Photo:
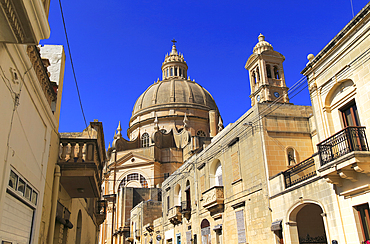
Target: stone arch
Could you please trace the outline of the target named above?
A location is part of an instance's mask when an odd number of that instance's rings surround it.
[[[210,187],[216,186],[220,186],[223,185],[222,174],[222,165],[220,160],[218,159],[214,159],[210,165],[210,175],[209,173],[210,181]]]
[[[150,177],[142,170],[138,168],[134,168],[136,169],[133,169],[126,171],[122,173],[118,171],[116,176],[118,176],[116,182],[122,183],[120,182],[128,175],[132,173],[138,173],[144,176],[148,183],[148,188],[153,187],[152,180],[151,182],[151,177]],[[116,191],[117,191],[120,185],[121,184],[116,184]]]
[[[331,89],[330,89],[325,98],[325,105],[326,107],[330,107],[334,105],[337,100],[344,100],[342,99],[341,99],[343,95],[341,94],[345,93],[344,96],[353,91],[356,89],[354,85],[354,82],[350,79],[344,79],[346,80],[342,80],[335,83]]]
[[[328,240],[330,240],[326,218],[326,213],[324,209],[322,204],[316,201],[310,200],[302,200],[291,207],[288,211],[286,217],[286,221],[288,228],[289,237],[286,243],[298,244],[305,241],[310,240],[322,241],[322,243],[327,243]]]
[[[323,106],[324,118],[327,122],[328,126],[329,134],[332,134],[342,129],[342,120],[341,115],[340,108],[344,106],[354,99],[356,94],[356,89],[355,85],[353,81],[349,79],[345,79],[337,82],[331,87],[329,91],[326,95]]]
[[[204,244],[211,244],[211,236],[210,227],[210,223],[207,219],[203,219],[201,223],[201,243]]]
[[[144,188],[148,188],[152,187],[150,181],[149,177],[140,170],[136,169],[123,173],[125,174],[120,175],[120,176],[117,181],[120,183],[118,184],[116,184],[116,192],[118,192],[118,189],[121,187],[127,187]],[[132,179],[132,177],[131,176],[129,180],[127,177],[133,174],[138,174],[138,176],[137,180],[136,179]],[[145,179],[147,185],[142,185],[143,181],[141,177],[143,177],[143,179]],[[137,181],[137,183],[133,182],[130,181],[136,181]]]

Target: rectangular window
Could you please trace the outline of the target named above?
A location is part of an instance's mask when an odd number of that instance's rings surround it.
[[[357,108],[355,102],[351,102],[350,104],[340,110],[342,114],[342,116],[343,124],[345,128],[349,126],[360,126],[360,122]]]
[[[170,198],[171,197],[167,196],[167,210],[171,209],[170,208]]]
[[[237,229],[238,237],[238,243],[246,243],[245,227],[244,220],[244,215],[243,210],[240,210],[235,212],[236,216]]]
[[[21,179],[19,179],[17,191],[21,193],[23,194],[21,195],[24,195],[25,189],[25,182]]]
[[[37,205],[37,201],[38,195],[35,191],[33,191],[31,199],[31,202],[36,205]]]
[[[12,188],[15,189],[17,189],[17,184],[18,178],[17,174],[16,174],[12,171],[11,171],[8,185]]]
[[[238,160],[239,158],[238,151],[231,155],[232,168],[233,182],[238,180],[240,179],[240,175],[239,160]]]
[[[27,185],[25,191],[25,198],[29,200],[31,200],[32,187],[31,189],[31,187]]]
[[[370,230],[369,226],[370,222],[369,213],[369,207],[368,203],[354,207],[357,211],[360,224],[364,240],[370,240]]]

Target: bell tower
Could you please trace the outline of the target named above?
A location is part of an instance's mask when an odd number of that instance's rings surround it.
[[[253,106],[257,103],[267,103],[272,102],[285,103],[289,103],[289,100],[287,92],[289,88],[286,85],[284,75],[283,64],[285,57],[278,52],[274,51],[272,45],[266,41],[264,36],[261,33],[258,37],[258,42],[254,48],[253,53],[249,58],[245,66],[245,68],[249,71],[249,75],[251,90],[251,95],[250,95],[252,106]]]

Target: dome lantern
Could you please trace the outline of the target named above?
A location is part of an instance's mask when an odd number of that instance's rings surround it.
[[[186,79],[188,66],[184,60],[183,54],[177,52],[176,43],[175,39],[172,40],[173,43],[171,52],[165,56],[165,59],[162,65],[162,80],[172,79],[173,78],[182,79]]]

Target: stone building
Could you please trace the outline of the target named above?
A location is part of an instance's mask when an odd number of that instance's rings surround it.
[[[40,40],[48,38],[50,34],[50,29],[48,19],[50,0],[31,0],[27,1],[2,1],[0,5],[0,74],[1,78],[0,91],[1,116],[0,143],[1,170],[0,185],[0,243],[39,243],[39,234],[45,228],[41,221],[44,217],[43,208],[44,194],[48,189],[47,179],[50,166],[52,175],[53,173],[59,146],[58,131],[64,69],[64,52],[62,46],[38,46]],[[49,55],[59,56],[59,61],[55,63]]]
[[[311,54],[308,56],[309,62],[302,72],[307,78],[315,120],[311,125],[313,129],[311,134],[314,154],[300,163],[285,171],[270,178],[270,198],[275,231],[285,243],[300,243],[311,241],[326,243],[361,243],[370,239],[369,218],[369,162],[370,156],[367,139],[370,135],[368,129],[370,124],[369,79],[369,50],[370,4],[368,4],[315,56]]]
[[[127,243],[126,238],[130,236],[130,210],[140,203],[135,196],[145,201],[151,200],[160,201],[162,196],[159,190],[162,182],[182,165],[185,160],[209,143],[211,138],[217,135],[223,128],[222,120],[215,102],[209,92],[189,77],[187,75],[188,66],[182,54],[178,52],[174,41],[170,54],[166,55],[162,67],[162,78],[150,86],[137,100],[134,106],[127,133],[129,140],[124,139],[121,133],[122,129],[120,123],[113,141],[112,146],[108,148],[108,160],[104,169],[105,182],[103,188],[104,196],[108,202],[108,209],[107,218],[103,225],[100,239],[101,243],[112,243],[112,237],[116,243]],[[131,188],[142,188],[148,190],[141,190],[139,195],[132,194],[139,191]],[[156,186],[159,194],[151,194]]]
[[[57,164],[53,165],[54,173],[50,175],[49,183],[52,188],[45,192],[42,223],[46,228],[40,231],[39,243],[47,243],[62,244],[73,243],[77,244],[82,243],[98,243],[98,236],[101,223],[104,221],[106,213],[106,203],[102,198],[101,190],[102,176],[102,170],[106,157],[103,128],[102,123],[95,120],[83,132],[63,133],[59,134],[59,152],[56,156],[57,160]]]
[[[126,239],[115,238],[113,243],[156,243],[160,244],[199,243],[329,243],[361,243],[370,239],[369,194],[369,149],[367,140],[370,117],[369,86],[370,2],[316,55],[308,55],[309,61],[302,72],[308,85],[313,107],[290,104],[289,96],[294,91],[286,86],[283,66],[284,56],[274,50],[261,33],[245,68],[249,71],[251,107],[245,114],[222,130],[222,120],[217,130],[218,111],[214,108],[208,111],[208,129],[201,129],[207,137],[201,137],[202,133],[198,133],[197,123],[190,124],[191,110],[167,110],[167,106],[161,108],[174,118],[170,128],[168,119],[157,113],[161,82],[170,81],[168,101],[176,103],[176,82],[171,76],[185,73],[186,65],[178,65],[178,70],[167,69],[166,61],[171,55],[177,52],[175,47],[162,66],[164,79],[154,84],[139,98],[135,106],[128,134],[132,142],[121,139],[120,128],[109,152],[110,160],[106,167],[107,182],[104,190],[112,200],[112,211],[120,213],[114,207],[123,185],[145,186],[137,175],[133,184],[126,176],[141,169],[134,159],[127,163],[128,156],[121,162],[116,155],[131,144],[135,144],[129,153],[142,157],[145,152],[153,158],[151,187],[161,186],[162,215],[156,219],[149,213],[147,223],[143,221],[144,202],[133,207],[129,216],[125,213]],[[175,167],[171,161],[171,169],[162,165],[168,161],[168,148],[177,159]],[[116,230],[124,226],[117,217],[112,220]],[[153,146],[151,153],[144,145]],[[204,110],[203,117],[205,123],[207,118]],[[146,132],[149,136],[143,137]]]
[[[162,186],[163,216],[160,220],[163,224],[153,228],[155,232],[162,236],[158,243],[256,243],[275,243],[276,235],[270,229],[273,221],[269,197],[270,187],[268,178],[288,168],[313,154],[312,147],[310,125],[312,118],[312,110],[310,106],[300,106],[289,103],[288,90],[285,82],[283,64],[284,56],[274,50],[261,33],[255,47],[245,66],[250,75],[251,95],[252,107],[234,123],[230,124],[216,136],[212,138],[211,143],[200,152],[192,156],[172,175],[164,181]]]

